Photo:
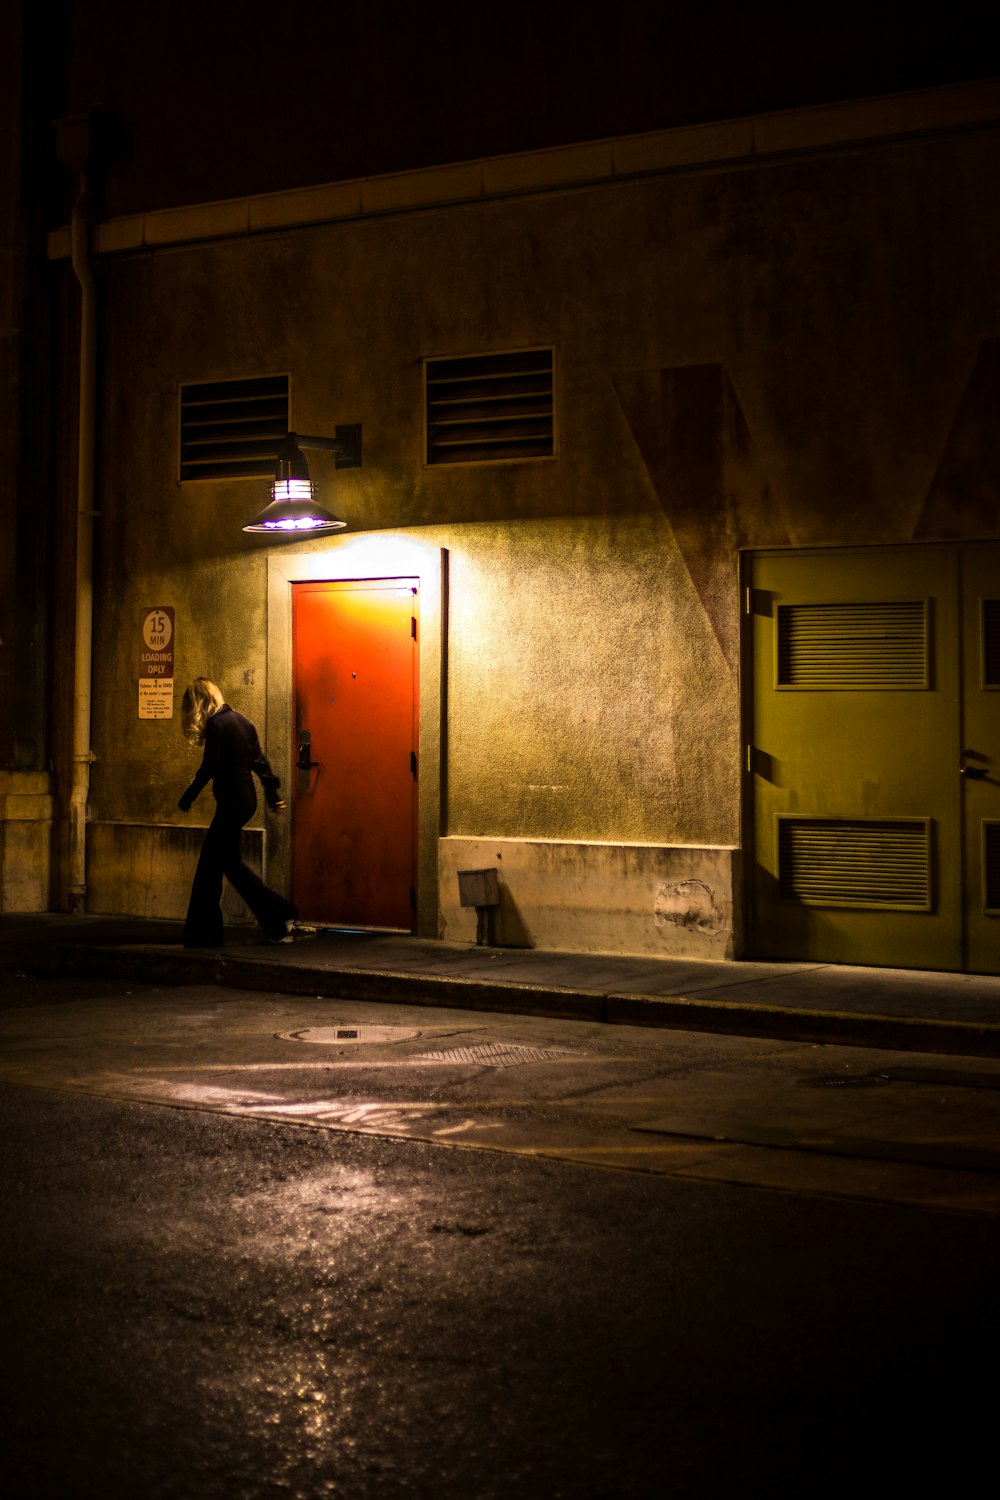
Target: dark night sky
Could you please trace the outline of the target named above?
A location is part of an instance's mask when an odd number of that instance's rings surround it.
[[[66,55],[48,76],[54,116],[79,112],[99,102],[117,124],[117,138],[105,179],[103,213],[118,214],[719,118],[990,76],[1000,72],[997,45],[986,19],[989,6],[855,3],[828,10],[762,3],[677,4],[672,0],[534,0],[476,7],[472,0],[370,0],[350,6],[306,0],[146,0],[48,0],[53,14],[65,10]]]

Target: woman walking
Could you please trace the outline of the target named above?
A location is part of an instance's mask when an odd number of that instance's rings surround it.
[[[217,808],[204,839],[191,891],[183,938],[185,947],[216,947],[223,943],[221,900],[224,876],[241,896],[271,942],[290,940],[297,909],[281,895],[269,889],[240,858],[240,834],[258,806],[253,774],[261,780],[268,809],[280,815],[287,805],[279,795],[280,782],[262,751],[255,725],[224,702],[223,695],[216,683],[199,676],[186,688],[182,701],[182,730],[191,743],[204,745],[201,767],[177,804],[186,813],[210,779]]]

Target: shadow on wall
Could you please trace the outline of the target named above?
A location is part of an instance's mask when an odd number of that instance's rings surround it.
[[[529,948],[533,945],[519,908],[509,888],[500,878],[500,903],[495,914],[495,941],[498,946]]]
[[[498,868],[488,867],[484,869],[457,870],[460,908],[464,917],[470,908],[475,910],[476,918],[475,940],[477,945],[531,948],[533,944],[516,903]]]
[[[1000,472],[1000,426],[995,418],[1000,402],[1000,338],[985,339],[979,350],[936,473],[914,531],[915,540],[990,537],[997,535],[998,479]]]
[[[726,369],[719,362],[700,365],[613,372],[617,395],[653,488],[668,519],[692,581],[734,678],[738,676],[740,643],[738,610],[731,575],[732,558],[746,545],[787,544],[789,531],[771,492],[736,393]]]

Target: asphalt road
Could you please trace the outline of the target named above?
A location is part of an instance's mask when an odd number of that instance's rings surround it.
[[[71,992],[25,980],[5,984],[1,1014],[3,1491],[18,1497],[259,1500],[269,1496],[483,1500],[505,1497],[813,1496],[910,1485],[971,1494],[993,1447],[1000,1235],[990,1132],[997,1092],[993,1065],[950,1060],[950,1083],[892,1078],[893,1058],[821,1048],[424,1012],[418,1038],[363,1028],[414,1029],[412,1016],[356,1005],[349,1013],[279,996],[135,991],[94,981]],[[724,1120],[730,1139],[676,1133]],[[784,1125],[785,1143],[736,1141]],[[360,1034],[324,1040],[303,1035],[326,1028]],[[841,1087],[822,1080],[877,1076],[877,1082]]]

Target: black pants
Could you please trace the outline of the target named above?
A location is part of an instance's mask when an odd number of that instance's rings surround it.
[[[243,826],[256,809],[256,795],[250,804],[246,798],[226,806],[218,803],[213,820],[206,832],[193,882],[185,924],[183,941],[186,946],[217,946],[223,942],[222,892],[224,876],[243,899],[266,934],[276,940],[285,935],[285,923],[297,915],[297,909],[283,897],[268,888],[242,860],[240,854],[240,837]]]

